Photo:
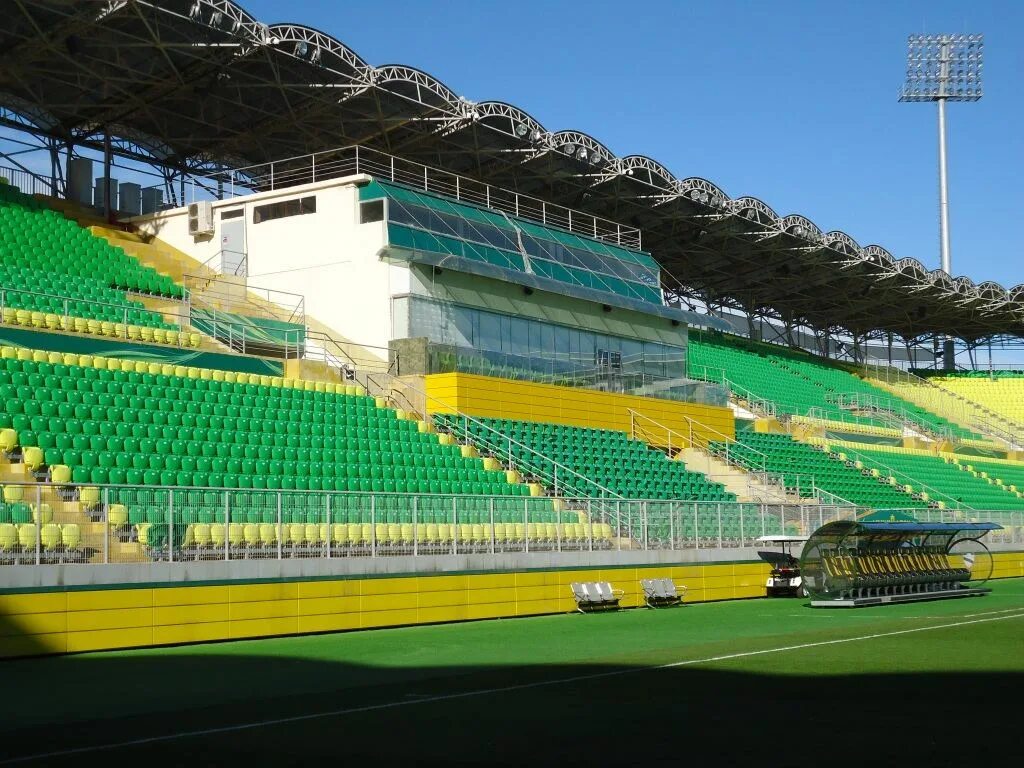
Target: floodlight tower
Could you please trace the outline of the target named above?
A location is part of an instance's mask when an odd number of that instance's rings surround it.
[[[952,277],[949,235],[946,129],[946,101],[969,102],[977,101],[982,97],[983,35],[909,35],[908,40],[907,69],[905,82],[900,92],[899,102],[938,102],[939,160],[939,213],[941,269]],[[953,339],[947,338],[944,343],[944,366],[951,369],[955,366]]]

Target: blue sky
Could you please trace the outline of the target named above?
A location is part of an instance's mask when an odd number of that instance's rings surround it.
[[[1024,282],[1024,248],[1017,230],[1024,205],[1024,103],[1019,75],[1024,71],[1024,3],[1016,2],[710,2],[534,2],[388,0],[388,4],[309,0],[284,4],[275,0],[245,0],[242,5],[263,22],[301,22],[332,34],[374,65],[401,63],[424,69],[470,100],[508,100],[532,114],[549,130],[576,129],[592,134],[618,155],[647,154],[679,176],[705,176],[732,196],[755,195],[782,214],[803,213],[825,230],[843,229],[862,244],[879,243],[899,258],[913,256],[931,268],[939,266],[935,105],[897,103],[897,91],[903,77],[907,33],[983,33],[985,37],[985,97],[978,103],[949,105],[949,134],[953,273],[1012,286]]]

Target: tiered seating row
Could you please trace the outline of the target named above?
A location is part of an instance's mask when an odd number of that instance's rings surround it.
[[[513,460],[542,469],[550,479],[556,476],[558,465],[578,474],[563,479],[569,485],[588,484],[579,477],[589,479],[588,495],[598,497],[607,495],[603,488],[623,498],[704,501],[734,501],[735,497],[719,484],[711,482],[703,474],[689,471],[683,462],[669,459],[665,454],[621,432],[553,424],[511,420],[483,418],[466,423],[470,434],[483,445],[503,442],[497,435],[509,438]],[[443,414],[436,417],[439,426],[448,428],[451,419]]]
[[[734,443],[729,445],[730,452],[742,456],[747,453],[752,463],[763,459],[762,455],[767,457],[767,470],[784,478],[788,490],[805,494],[814,486],[860,506],[878,509],[925,508],[927,503],[912,497],[900,488],[889,483],[884,476],[873,476],[870,472],[858,468],[851,462],[839,461],[817,448],[796,441],[785,434],[744,432],[742,445]]]

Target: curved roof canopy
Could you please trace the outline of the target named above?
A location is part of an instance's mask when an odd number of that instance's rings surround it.
[[[297,23],[262,24],[231,0],[0,1],[5,22],[0,32],[0,122],[78,143],[91,143],[105,127],[142,151],[143,158],[196,173],[220,163],[253,165],[358,144],[635,227],[643,232],[644,245],[678,283],[703,296],[751,311],[771,310],[786,319],[816,327],[857,332],[888,331],[910,338],[938,332],[974,339],[993,334],[1024,334],[1024,291],[934,273],[913,259],[895,259],[881,246],[862,247],[841,231],[826,232],[799,213],[781,217],[755,196],[732,198],[708,179],[678,178],[657,160],[638,155],[616,156],[598,140],[580,131],[549,131],[524,110],[501,101],[470,102],[430,75],[407,65],[371,66],[348,46],[325,33]]]

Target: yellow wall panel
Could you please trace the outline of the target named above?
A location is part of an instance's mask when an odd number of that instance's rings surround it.
[[[300,615],[297,620],[298,633],[305,633],[351,630],[360,628],[360,615],[356,613],[347,613],[345,614],[328,614],[304,616]]]
[[[389,578],[369,579],[361,581],[361,595],[390,595],[402,593],[414,593],[418,591],[417,584],[419,580],[415,577],[404,577],[400,578]]]
[[[116,648],[139,647],[152,645],[153,637],[153,630],[151,626],[122,629],[110,629],[91,631],[71,632],[67,633],[67,652],[71,653]]]
[[[465,575],[445,575],[443,576],[432,576],[420,577],[416,579],[418,590],[448,591],[466,590],[469,586],[471,576]]]
[[[156,607],[152,609],[154,626],[195,624],[213,622],[227,622],[230,618],[229,605],[225,603],[211,603],[209,604],[175,605]]]
[[[287,617],[269,618],[246,620],[232,620],[229,624],[230,638],[259,637],[264,636],[298,634],[298,624],[297,617]]]
[[[152,590],[152,603],[153,607],[170,606],[180,606],[225,603],[229,602],[230,595],[228,586],[197,586],[195,587],[181,587]]]
[[[358,596],[360,592],[361,580],[351,579],[349,580],[321,580],[310,582],[299,582],[298,596],[300,600],[315,598],[324,598]]]
[[[282,599],[278,600],[269,600],[233,603],[229,604],[229,620],[233,622],[237,621],[271,619],[289,617],[296,617],[298,608],[297,599]]]
[[[363,612],[362,617],[361,626],[365,628],[406,625],[418,623],[419,615],[416,608],[410,608],[399,610],[379,610],[371,612]]]
[[[500,573],[496,574],[483,574],[470,576],[466,587],[471,590],[502,588],[510,588],[515,586],[516,582],[516,574],[510,573]]]
[[[47,654],[61,654],[67,652],[67,635],[63,632],[48,634],[41,634],[0,637],[0,658]]]
[[[298,599],[298,582],[285,583],[257,584],[233,585],[229,587],[229,600],[232,604],[247,601],[269,601],[293,599]]]
[[[68,592],[53,592],[51,593],[35,593],[0,595],[0,614],[5,616],[36,613],[63,612],[67,610]]]
[[[299,600],[297,608],[299,617],[326,614],[347,614],[359,612],[362,598],[357,595],[349,595],[350,596],[308,598]]]
[[[364,595],[360,602],[360,609],[363,613],[381,611],[390,611],[412,609],[417,608],[418,594],[414,592],[404,592],[396,594],[378,594]]]
[[[61,633],[67,631],[67,612],[54,612],[52,613],[34,613],[4,616],[0,624],[0,637],[13,637],[27,635]]]
[[[730,409],[668,400],[594,391],[459,373],[428,375],[425,382],[430,411],[441,413],[460,412],[479,417],[518,419],[615,430],[629,433],[631,428],[630,408],[675,432],[678,436],[689,437],[691,419],[728,436],[734,435],[734,418]],[[647,423],[648,439],[664,446],[670,438],[667,432]],[[693,429],[698,433],[711,432],[696,424]]]
[[[113,610],[109,609],[69,611],[67,615],[67,632],[75,632],[102,630],[110,630],[141,627],[151,628],[153,624],[153,610],[150,606],[143,608],[128,608]]]
[[[450,606],[422,607],[418,609],[418,619],[420,623],[434,623],[443,622],[462,621],[467,619],[466,613],[467,609],[465,605],[459,606]]]
[[[238,638],[567,612],[575,610],[569,586],[574,581],[607,581],[624,592],[623,607],[643,605],[639,579],[668,577],[688,588],[685,603],[763,596],[767,566],[758,563],[721,564],[561,570],[523,573],[472,574],[239,585],[228,587],[176,587],[21,594],[0,597],[0,605],[8,608],[0,638],[0,657],[45,653],[57,653]],[[1024,554],[996,553],[994,563],[998,575],[1024,576]]]
[[[67,610],[71,612],[81,611],[114,610],[141,608],[151,608],[153,604],[153,594],[151,589],[133,589],[121,590],[106,589],[94,591],[74,591],[67,593]]]
[[[160,645],[215,641],[230,637],[230,623],[225,621],[217,622],[195,623],[176,625],[157,625],[153,627],[153,644]]]
[[[419,593],[418,598],[417,607],[421,608],[429,608],[449,606],[457,606],[466,605],[469,601],[469,591],[465,589],[461,590],[429,591]]]

